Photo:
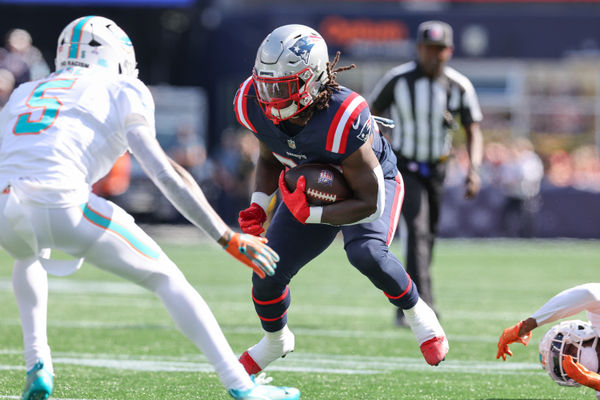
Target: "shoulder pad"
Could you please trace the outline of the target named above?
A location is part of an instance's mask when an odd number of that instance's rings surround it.
[[[326,150],[330,152],[342,154],[346,152],[346,148],[351,132],[355,132],[357,137],[360,135],[364,125],[370,121],[370,114],[366,100],[356,92],[351,92],[342,102],[335,114],[332,121],[327,134]],[[362,111],[367,109],[366,116]]]

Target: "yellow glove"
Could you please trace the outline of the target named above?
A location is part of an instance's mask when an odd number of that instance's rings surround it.
[[[501,357],[506,361],[506,355],[512,356],[513,354],[508,345],[512,343],[519,342],[526,346],[531,338],[531,331],[522,337],[519,336],[518,333],[524,321],[522,321],[511,327],[504,330],[500,337],[498,344],[498,350],[496,358],[498,359]]]
[[[575,363],[572,357],[568,355],[564,355],[562,363],[563,369],[568,376],[572,379],[578,383],[596,390],[596,391],[600,391],[600,375],[587,369],[586,367],[579,363]]]
[[[234,257],[254,270],[254,272],[264,279],[267,275],[272,276],[275,272],[276,264],[279,260],[279,255],[267,245],[267,239],[262,237],[253,236],[248,234],[242,234],[234,232],[230,232],[225,240],[223,247],[226,251]]]

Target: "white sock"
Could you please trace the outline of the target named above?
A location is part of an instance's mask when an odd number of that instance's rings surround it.
[[[409,309],[403,310],[405,317],[419,344],[420,345],[426,341],[435,337],[440,337],[445,336],[444,331],[440,324],[434,311],[420,297],[415,306]]]
[[[47,274],[37,259],[33,258],[26,260],[15,260],[12,279],[14,293],[19,310],[24,343],[24,353],[27,372],[40,360],[43,360],[45,369],[54,374],[50,349],[47,338],[47,320],[48,286]]]
[[[294,350],[295,343],[295,339],[294,335],[286,324],[281,330],[274,332],[265,332],[265,336],[255,345],[248,350],[249,354],[256,363],[263,369],[275,360]]]
[[[198,292],[190,285],[181,272],[178,270],[169,277],[162,275],[153,282],[144,282],[159,296],[179,330],[203,352],[215,369],[223,385],[228,389],[248,390],[255,386],[231,348],[211,310]]]

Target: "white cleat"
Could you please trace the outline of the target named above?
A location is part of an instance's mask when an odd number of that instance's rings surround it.
[[[419,344],[422,353],[427,363],[436,367],[444,359],[449,350],[449,345],[444,331],[439,322],[435,313],[420,297],[417,303],[412,309],[404,310],[405,317]]]

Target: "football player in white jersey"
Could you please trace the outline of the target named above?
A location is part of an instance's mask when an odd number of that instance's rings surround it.
[[[46,333],[48,284],[47,273],[66,275],[78,269],[84,260],[101,269],[111,272],[150,290],[160,298],[179,330],[206,355],[230,395],[237,399],[299,399],[298,389],[256,384],[245,371],[230,347],[210,309],[177,267],[153,240],[136,225],[132,217],[119,207],[91,193],[91,185],[109,171],[115,160],[127,150],[131,151],[151,179],[182,214],[216,241],[228,252],[263,277],[273,274],[279,257],[261,238],[233,232],[212,209],[192,177],[182,168],[167,157],[155,138],[153,99],[148,89],[137,77],[136,62],[132,44],[127,34],[112,21],[103,17],[87,16],[72,21],[59,36],[56,60],[56,72],[43,79],[26,83],[17,88],[0,114],[0,245],[14,258],[13,285],[21,318],[28,379],[22,399],[47,399],[53,390],[53,366]],[[73,260],[52,260],[48,249],[56,249],[74,256]]]
[[[553,326],[544,336],[539,344],[540,360],[544,368],[553,380],[562,386],[574,386],[583,385],[595,389],[597,398],[600,399],[600,377],[598,373],[600,362],[600,343],[599,339],[600,329],[600,283],[588,283],[562,291],[548,301],[530,317],[504,330],[498,342],[497,358],[502,357],[505,361],[507,356],[513,354],[507,345],[517,342],[527,345],[535,328],[576,314],[585,310],[589,321],[568,320]]]

